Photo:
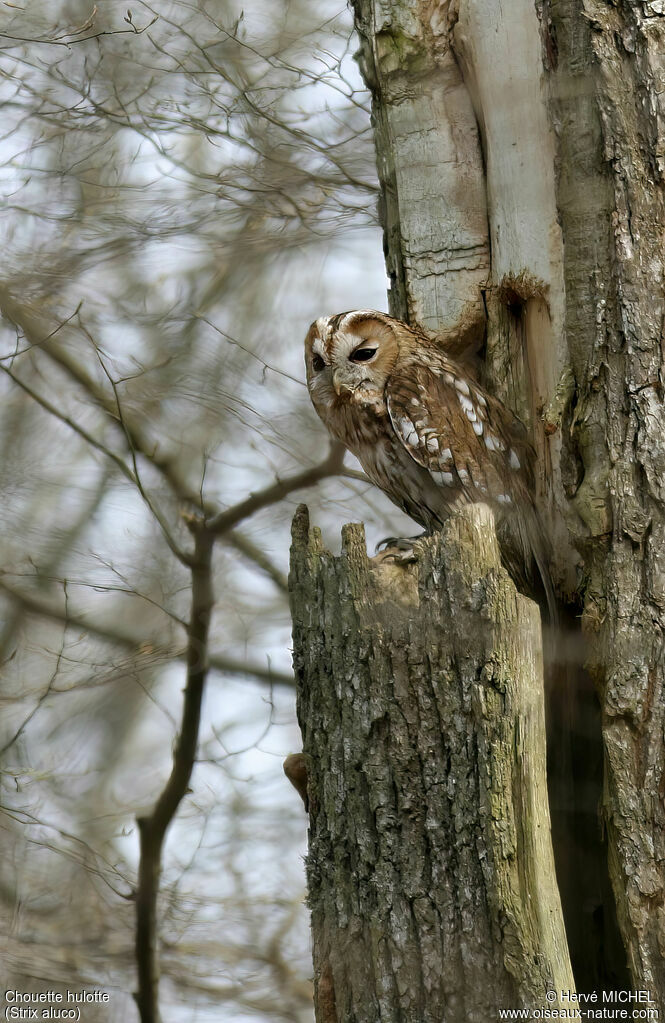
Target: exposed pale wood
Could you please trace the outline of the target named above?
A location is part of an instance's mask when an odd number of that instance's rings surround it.
[[[450,44],[446,3],[434,12],[419,0],[391,3],[354,1],[361,42],[361,67],[374,96],[373,115],[382,193],[381,217],[386,232],[388,272],[391,278],[390,310],[393,315],[438,332],[452,330],[481,338],[484,330],[484,313],[481,292],[489,272],[489,242],[482,156],[474,111]]]
[[[546,82],[542,58],[541,26],[533,0],[515,0],[497,5],[480,0],[460,0],[452,31],[453,47],[474,105],[483,144],[491,247],[491,287],[487,299],[487,366],[496,393],[509,403],[529,427],[538,458],[541,510],[554,540],[552,570],[564,592],[574,592],[579,554],[570,544],[568,519],[578,519],[566,499],[561,473],[562,417],[573,391],[565,333],[564,251],[555,191],[556,157],[554,133],[548,117]]]
[[[540,506],[555,541],[552,571],[562,590],[570,596],[579,582],[580,556],[569,536],[585,531],[576,509],[567,501],[564,432],[574,385],[566,343],[563,242],[555,193],[556,163],[555,135],[550,122],[542,54],[541,23],[532,0],[489,5],[482,0],[454,0],[432,6],[422,0],[353,0],[361,42],[361,65],[372,94],[387,266],[393,284],[389,295],[392,314],[433,331],[451,349],[486,340],[487,371],[495,392],[513,408],[528,427],[538,454]]]

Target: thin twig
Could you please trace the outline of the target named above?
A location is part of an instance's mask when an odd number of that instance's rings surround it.
[[[156,14],[151,21],[141,28],[136,27],[130,18],[123,18],[132,26],[127,29],[103,30],[96,32],[82,38],[71,38],[86,29],[74,30],[70,33],[66,33],[62,36],[54,38],[42,37],[29,37],[15,36],[0,31],[0,38],[8,39],[13,43],[23,45],[27,43],[31,45],[63,46],[68,49],[77,44],[99,39],[105,36],[132,35],[141,35],[153,26],[158,19]],[[14,48],[11,45],[0,49],[6,50]]]
[[[56,657],[56,662],[50,678],[45,690],[40,696],[32,709],[16,729],[13,734],[0,749],[0,757],[4,755],[19,739],[29,724],[38,712],[44,703],[52,693],[58,674],[59,674],[66,641],[66,635],[63,631],[60,647]],[[65,614],[67,607],[67,586],[65,581],[63,587],[65,602]]]
[[[270,371],[287,379],[297,384],[302,387],[306,387],[305,381],[296,377],[289,373],[271,364],[258,355],[235,338],[230,335],[215,324],[202,313],[196,311],[194,315],[197,319],[205,323],[231,344],[247,354],[253,359],[262,365],[264,372]]]
[[[92,493],[91,499],[81,508],[78,515],[61,535],[42,566],[36,580],[37,586],[43,586],[46,578],[55,576],[56,571],[100,506],[107,491],[107,485],[111,471],[109,466],[105,465],[96,488]],[[0,664],[3,663],[18,631],[22,613],[22,606],[14,601],[13,612],[5,616],[0,631]]]
[[[43,339],[37,342],[33,342],[26,336],[28,343],[25,348],[20,349],[16,349],[6,355],[0,356],[0,362],[7,361],[12,361],[21,355],[44,344],[53,338],[60,330],[77,317],[83,304],[82,300],[73,312],[48,333]],[[15,324],[20,328],[21,324]]]
[[[135,447],[132,434],[126,422],[116,383],[108,370],[96,345],[95,350],[101,367],[109,382],[113,391],[118,419],[123,430],[132,462],[133,474],[139,494],[159,525],[166,540],[171,550],[182,562],[184,552],[182,552],[171,534],[168,524],[144,487],[137,462]],[[189,564],[190,554],[185,554],[185,562]]]

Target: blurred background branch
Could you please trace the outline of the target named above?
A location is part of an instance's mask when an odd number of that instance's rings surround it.
[[[306,827],[299,799],[282,778],[281,760],[299,745],[293,702],[286,581],[289,523],[302,487],[332,545],[341,521],[363,514],[372,541],[401,528],[398,516],[352,462],[330,448],[306,398],[301,341],[312,318],[355,305],[385,307],[385,279],[375,207],[377,192],[368,98],[355,67],[351,17],[342,3],[258,2],[249,12],[225,0],[122,5],[58,0],[50,5],[4,6],[0,18],[2,125],[0,164],[6,227],[0,283],[0,416],[3,507],[0,641],[3,787],[0,818],[3,853],[1,959],[6,989],[104,987],[113,994],[107,1007],[90,1007],[86,1020],[135,1019],[132,890],[140,864],[136,817],[148,818],[168,779],[181,713],[192,596],[190,516],[204,516],[216,539],[209,566],[217,599],[209,621],[209,681],[201,706],[199,750],[163,850],[156,921],[164,1020],[311,1020],[309,947],[301,859]]]

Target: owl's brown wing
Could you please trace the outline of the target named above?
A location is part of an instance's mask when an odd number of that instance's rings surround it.
[[[408,368],[410,372],[391,377],[386,388],[387,407],[392,425],[399,440],[414,460],[428,470],[434,482],[443,488],[462,493],[471,501],[488,501],[506,505],[520,499],[524,488],[531,489],[532,455],[522,426],[508,410],[473,383],[456,373],[456,367],[449,363],[426,365],[413,362]]]
[[[497,512],[497,532],[504,561],[514,580],[527,592],[534,593],[534,580],[540,576],[552,623],[556,622],[556,603],[548,567],[549,545],[533,500],[533,450],[528,442],[524,428],[508,409],[462,375],[460,368],[447,361],[432,358],[427,366],[414,360],[389,380],[386,390],[386,402],[392,426],[403,447],[416,462],[427,469],[432,480],[441,488],[445,502],[450,506],[461,498],[471,502],[487,501]]]

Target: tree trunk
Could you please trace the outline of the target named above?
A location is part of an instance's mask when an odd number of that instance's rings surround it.
[[[452,0],[435,5],[419,0],[354,0],[363,72],[372,92],[392,312],[441,334],[441,340],[485,338],[486,376],[529,426],[540,461],[539,496],[556,544],[552,568],[562,598],[583,623],[587,660],[600,700],[604,762],[603,813],[609,850],[609,868],[623,944],[634,989],[649,989],[663,1011],[665,1007],[665,796],[664,715],[665,540],[664,283],[664,153],[665,3],[597,0]],[[589,879],[603,870],[599,854],[575,848],[580,833],[592,834],[595,794],[586,788],[593,771],[593,699],[578,671],[569,707],[560,708],[559,723],[568,715],[571,735],[574,818],[559,829],[566,883],[585,913],[569,871]],[[609,984],[622,970],[612,951],[611,906],[600,894],[588,917],[601,977]],[[588,986],[593,973],[580,947],[575,957]]]
[[[330,555],[302,507],[294,521],[290,586],[294,627],[294,660],[298,689],[298,711],[309,770],[310,839],[307,870],[313,924],[317,1023],[428,1023],[487,1022],[501,1008],[544,1007],[546,991],[571,991],[573,984],[554,870],[546,789],[540,622],[537,606],[518,593],[500,563],[491,511],[478,504],[451,518],[442,534],[423,542],[417,565],[405,566],[367,557],[363,526],[345,526],[341,556]]]

